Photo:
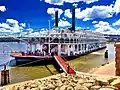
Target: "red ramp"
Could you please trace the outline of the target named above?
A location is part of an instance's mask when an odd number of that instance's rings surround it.
[[[54,56],[55,59],[60,66],[63,70],[65,72],[68,74],[71,74],[75,75],[76,73],[74,69],[68,64],[70,63],[65,62],[64,59],[59,56]]]

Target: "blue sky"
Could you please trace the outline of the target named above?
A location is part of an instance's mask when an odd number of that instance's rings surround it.
[[[59,12],[59,27],[70,27],[71,25],[71,13],[72,5],[73,3],[77,4],[76,13],[76,28],[88,28],[93,31],[99,32],[107,34],[119,34],[120,32],[120,0],[0,0],[0,32],[3,32],[8,33],[6,32],[14,33],[27,30],[25,29],[29,27],[34,30],[36,28],[48,28],[48,21],[49,19],[51,23],[51,27],[54,27],[54,14],[55,10],[58,10]]]

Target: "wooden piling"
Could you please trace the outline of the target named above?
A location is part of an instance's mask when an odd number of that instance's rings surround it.
[[[115,60],[116,64],[115,63],[116,70],[115,74],[116,72],[116,76],[120,76],[120,44],[116,44],[114,45],[116,48],[115,47],[116,53],[115,57],[116,56]]]
[[[6,70],[6,65],[4,65],[4,70],[1,71],[1,85],[5,85],[9,83],[10,83],[9,78],[9,70]]]

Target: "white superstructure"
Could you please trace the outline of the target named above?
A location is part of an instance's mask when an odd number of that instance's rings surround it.
[[[33,42],[31,43],[35,45],[38,43],[40,43],[40,49],[41,47],[40,51],[43,52],[44,52],[48,55],[53,55],[55,54],[60,56],[62,55],[66,55],[68,56],[73,55],[77,55],[93,51],[99,49],[103,48],[107,45],[105,45],[106,39],[105,39],[103,34],[95,32],[93,32],[89,30],[77,30],[74,32],[72,32],[68,29],[58,28],[54,28],[49,32],[42,32],[35,34],[36,33],[32,33],[28,35],[24,35],[24,37],[28,38],[29,36],[29,42]],[[30,47],[32,48],[31,45]],[[36,49],[35,47],[35,49],[34,52]]]

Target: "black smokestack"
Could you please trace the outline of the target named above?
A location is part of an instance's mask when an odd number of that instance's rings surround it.
[[[72,31],[75,31],[75,6],[73,6],[72,11]]]
[[[55,14],[55,27],[58,27],[58,11],[56,9]]]

